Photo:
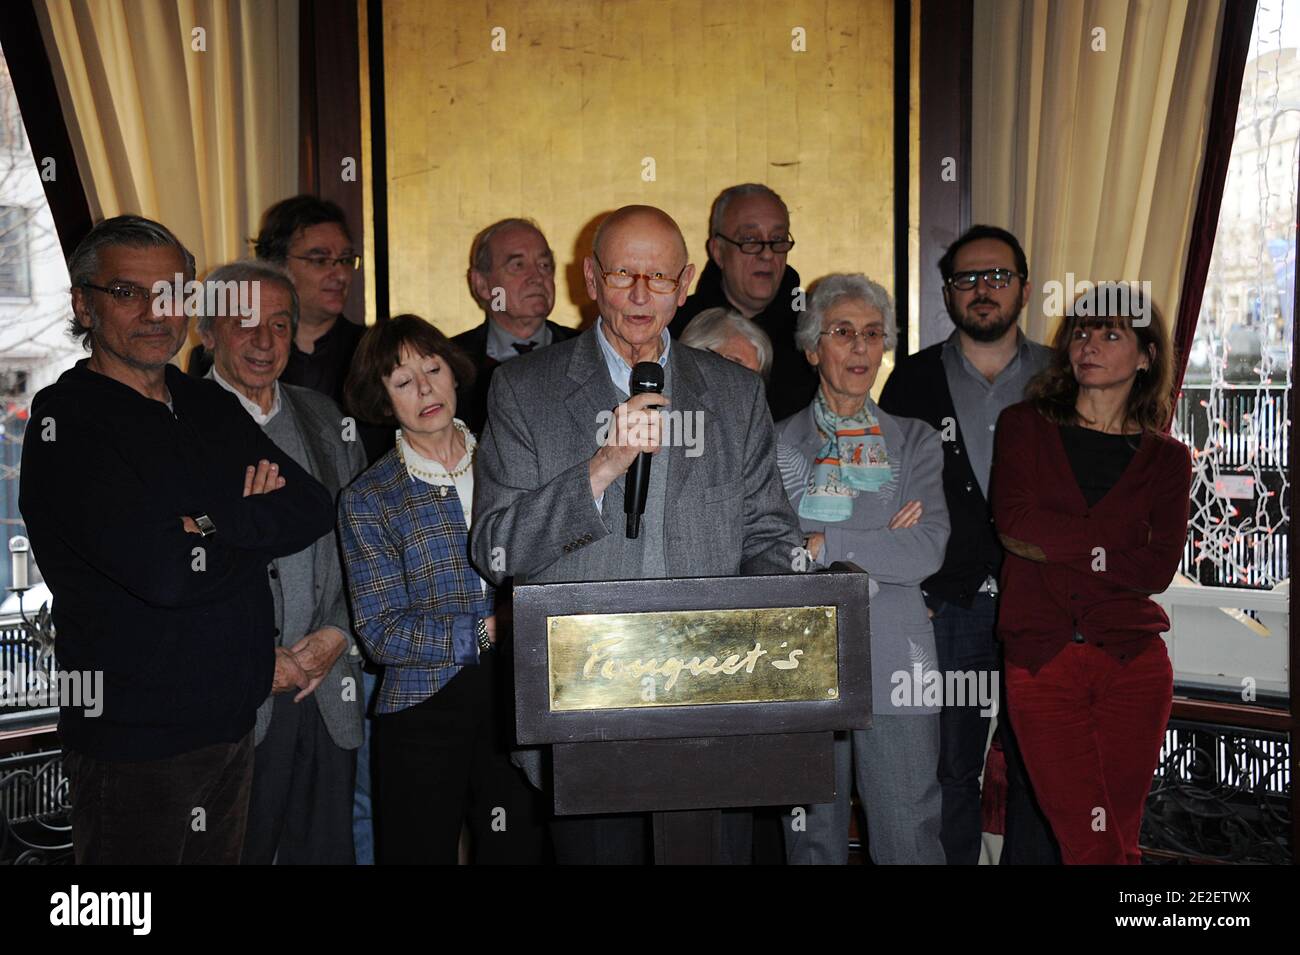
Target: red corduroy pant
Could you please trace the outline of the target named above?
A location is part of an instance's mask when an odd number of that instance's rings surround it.
[[[1091,644],[1072,642],[1034,674],[1008,660],[1004,669],[1008,710],[1035,794],[1056,835],[1065,864],[1141,864],[1138,844],[1142,815],[1158,761],[1172,702],[1172,669],[1163,640],[1155,636],[1129,659],[1119,660]]]

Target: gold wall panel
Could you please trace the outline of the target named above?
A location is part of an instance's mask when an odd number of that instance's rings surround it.
[[[556,616],[548,618],[549,699],[551,711],[788,701],[822,701],[838,699],[837,613],[833,606],[793,608],[763,608],[747,610],[705,610]]]
[[[393,314],[414,310],[453,334],[482,321],[464,280],[470,242],[480,227],[505,216],[526,215],[541,223],[557,256],[557,306],[551,318],[566,325],[580,325],[580,308],[590,310],[579,266],[599,217],[624,203],[646,203],[663,207],[682,225],[696,266],[702,270],[709,205],[721,188],[744,181],[765,181],[787,200],[797,244],[789,259],[806,283],[829,271],[863,271],[893,291],[893,3],[889,0],[520,0],[511,3],[456,0],[386,0],[383,8],[391,302]],[[505,50],[492,50],[495,27],[504,30]],[[793,51],[796,27],[802,29],[807,51]],[[654,181],[644,179],[646,159],[654,159]]]

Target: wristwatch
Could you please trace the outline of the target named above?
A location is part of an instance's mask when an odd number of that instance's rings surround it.
[[[493,644],[489,636],[486,620],[483,618],[478,618],[476,625],[476,630],[478,647],[481,652],[488,652],[493,648]]]
[[[216,533],[216,527],[210,518],[205,514],[199,514],[191,517],[191,518],[200,531],[203,537],[210,537]]]

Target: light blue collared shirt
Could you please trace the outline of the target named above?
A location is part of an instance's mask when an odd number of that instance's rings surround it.
[[[632,367],[615,349],[606,336],[603,330],[603,317],[599,317],[597,324],[596,334],[612,383],[622,396],[630,396],[630,388]],[[666,326],[661,332],[662,352],[656,362],[662,367],[666,369],[671,343],[671,337]]]

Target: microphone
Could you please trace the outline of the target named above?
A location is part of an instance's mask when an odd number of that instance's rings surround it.
[[[635,539],[639,537],[640,522],[645,510],[652,458],[651,453],[641,452],[626,473],[624,498],[626,521],[626,539]],[[631,373],[630,390],[632,396],[645,393],[661,394],[664,387],[663,369],[657,362],[643,361],[636,364]]]

